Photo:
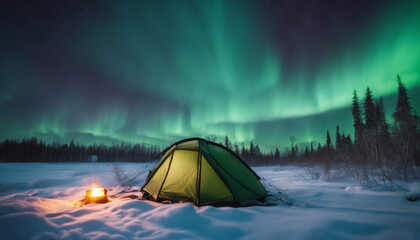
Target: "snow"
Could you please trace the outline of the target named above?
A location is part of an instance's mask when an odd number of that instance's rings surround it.
[[[112,190],[118,185],[114,176],[112,164],[99,163],[55,164],[36,163],[14,164],[0,164],[0,239],[282,239],[420,239],[420,201],[407,201],[406,194],[420,194],[420,182],[408,184],[409,193],[398,191],[387,191],[381,188],[364,187],[352,180],[344,182],[326,182],[309,178],[302,167],[255,167],[254,170],[263,178],[265,183],[274,185],[270,189],[283,189],[293,207],[280,202],[272,206],[256,206],[239,208],[223,207],[197,207],[189,203],[165,204],[122,197],[112,198],[110,203],[102,204],[92,204],[75,208],[74,203],[84,197],[85,191],[95,184]],[[145,164],[120,164],[124,171],[131,173],[145,166]],[[140,193],[132,192],[121,196],[134,195]],[[145,179],[147,172],[138,178]]]

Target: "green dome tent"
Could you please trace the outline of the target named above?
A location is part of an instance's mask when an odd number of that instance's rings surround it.
[[[237,206],[242,205],[252,200],[262,200],[269,194],[259,180],[260,178],[242,159],[229,149],[219,144],[198,138],[190,138],[175,143],[162,152],[163,156],[148,176],[141,190],[145,198],[156,201],[161,201],[168,200],[172,202],[192,202],[199,206],[206,205],[230,205]]]

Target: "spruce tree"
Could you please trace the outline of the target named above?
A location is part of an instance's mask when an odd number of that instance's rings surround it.
[[[409,98],[407,94],[407,90],[403,83],[402,84],[401,79],[399,75],[397,75],[398,89],[398,99],[397,103],[396,110],[393,115],[396,124],[400,127],[411,127],[412,123],[412,107],[411,107],[409,102]]]
[[[375,124],[377,128],[378,132],[380,132],[381,125],[382,119],[383,115],[382,117],[381,111],[383,110],[381,104],[381,102],[380,102],[382,98],[382,95],[379,100],[376,100],[375,105]]]
[[[254,150],[254,144],[252,140],[250,143],[250,148],[249,152],[252,158],[253,156],[254,158],[254,154],[255,152],[254,153],[255,148]]]
[[[261,151],[258,144],[257,144],[255,148],[255,156],[260,156],[261,155]]]
[[[326,136],[327,138],[326,143],[327,151],[329,154],[332,148],[331,138],[330,137],[329,130],[327,130],[327,136]]]
[[[394,121],[393,136],[393,142],[400,156],[403,173],[403,178],[406,179],[413,174],[413,167],[416,162],[418,163],[420,158],[420,141],[418,133],[418,127],[416,121],[415,116],[410,105],[409,98],[407,94],[407,90],[401,80],[400,76],[397,74],[398,90],[398,99],[396,107],[396,110],[393,114]]]
[[[238,156],[239,154],[239,147],[237,143],[235,141],[234,147],[233,145],[234,149],[234,151]]]
[[[390,138],[389,125],[386,121],[384,107],[382,95],[377,102],[376,105],[376,115],[378,131],[383,142],[388,142]]]
[[[309,149],[307,144],[304,151],[304,155],[306,158],[309,157]]]
[[[246,151],[244,143],[242,143],[241,156],[244,157],[246,156]]]
[[[366,94],[364,103],[365,121],[365,125],[367,130],[371,131],[375,129],[376,127],[375,107],[373,100],[372,92],[371,91],[368,86],[368,88],[366,90]]]
[[[346,137],[346,141],[351,147],[352,142],[350,134],[349,133]]]
[[[317,153],[320,154],[322,150],[322,147],[320,143],[318,143],[317,149]]]
[[[278,148],[276,147],[274,158],[277,160],[280,159],[280,153]]]
[[[225,141],[225,147],[230,148],[229,140],[227,135],[226,134]]]
[[[341,148],[342,144],[342,140],[339,130],[339,125],[337,125],[336,130],[336,148],[339,149]]]
[[[294,157],[295,155],[295,153],[294,144],[296,140],[295,137],[291,136],[290,138],[289,136],[289,139],[291,143],[291,156]]]
[[[315,142],[311,141],[310,150],[310,155],[312,156],[314,153],[314,145],[313,147],[314,143]]]
[[[361,116],[360,106],[359,106],[357,94],[355,89],[353,95],[352,107],[351,107],[353,119],[353,126],[355,130],[355,143],[360,141],[360,137],[361,138],[364,126]]]

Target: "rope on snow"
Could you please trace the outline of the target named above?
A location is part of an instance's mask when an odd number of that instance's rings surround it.
[[[270,193],[269,195],[282,202],[289,206],[293,206],[293,203],[290,202],[286,193],[283,192],[285,191],[281,189],[272,183],[272,181],[268,180],[264,177],[262,177],[261,180],[261,182],[269,192]],[[279,194],[281,196],[276,196],[275,194]]]

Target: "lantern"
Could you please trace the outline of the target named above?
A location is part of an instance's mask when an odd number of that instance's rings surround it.
[[[108,202],[107,193],[107,189],[103,188],[91,188],[93,189],[86,190],[85,204],[96,203],[106,203]]]

